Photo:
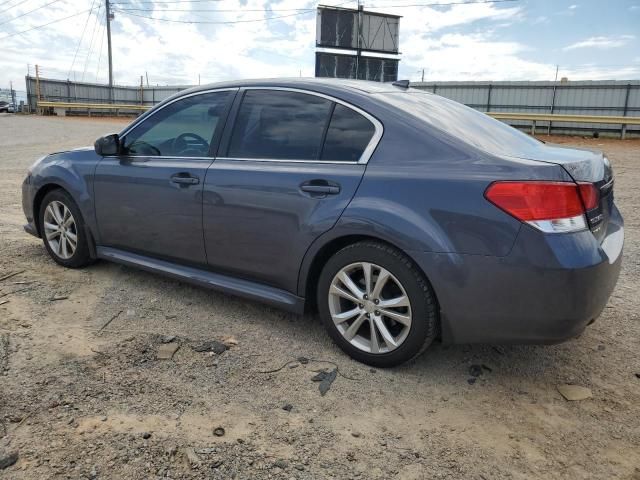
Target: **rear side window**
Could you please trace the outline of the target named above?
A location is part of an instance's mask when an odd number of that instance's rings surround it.
[[[483,150],[494,154],[521,157],[532,150],[537,150],[541,144],[538,140],[523,133],[514,128],[483,113],[468,107],[460,103],[429,93],[409,89],[407,92],[388,93],[380,95],[376,98],[385,101],[401,109],[409,115],[414,116],[435,128]]]
[[[321,97],[295,92],[267,90],[249,90],[244,95],[233,131],[227,156],[234,158],[253,158],[303,160],[317,160],[320,154],[324,132],[331,110],[332,102]]]
[[[366,117],[353,110],[340,104],[336,104],[327,133],[321,157],[322,160],[333,161],[358,161],[369,143],[375,132],[375,127]]]

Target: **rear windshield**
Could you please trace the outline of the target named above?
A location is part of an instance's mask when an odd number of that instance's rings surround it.
[[[539,141],[485,114],[451,100],[432,94],[413,90],[408,92],[380,94],[379,98],[426,122],[436,128],[488,152],[505,155],[516,156],[521,156],[523,152],[540,146]]]

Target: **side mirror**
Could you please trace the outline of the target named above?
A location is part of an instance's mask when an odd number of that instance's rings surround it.
[[[101,156],[109,156],[118,155],[120,151],[120,139],[118,134],[111,134],[99,138],[95,141],[94,148],[96,153]]]

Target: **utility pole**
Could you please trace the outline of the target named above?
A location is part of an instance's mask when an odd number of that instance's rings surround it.
[[[557,81],[559,67],[558,63],[556,66],[555,75],[554,81]]]
[[[16,99],[15,91],[13,89],[13,85],[11,80],[10,83],[10,94],[13,106],[14,106],[14,111],[17,110]]]
[[[357,2],[357,42],[356,47],[357,45],[356,60],[356,79],[359,79],[359,74],[361,51],[361,38],[362,18],[363,4],[362,6],[359,0]],[[381,75],[384,77],[384,74]]]
[[[424,76],[425,70],[426,69],[422,68],[422,75],[421,79],[422,77],[421,81],[424,82]]]
[[[114,18],[110,10],[110,0],[105,0],[106,27],[107,32],[108,52],[109,81],[109,97],[110,103],[113,103],[113,76],[112,53],[111,30],[110,22]]]
[[[42,110],[39,104],[40,104],[41,96],[40,83],[39,68],[39,67],[36,63],[35,67],[36,77],[36,111],[38,114],[42,114]]]

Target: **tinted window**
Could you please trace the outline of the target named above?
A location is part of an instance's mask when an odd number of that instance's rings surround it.
[[[134,155],[201,157],[208,156],[210,143],[219,121],[233,92],[229,91],[224,91],[191,96],[175,102],[167,106],[145,120],[124,138],[124,153]]]
[[[324,145],[321,158],[322,160],[343,161],[358,161],[373,136],[375,129],[374,125],[366,118],[352,109],[339,104],[336,104],[331,120]]]
[[[305,160],[315,160],[319,156],[322,139],[332,102],[321,97],[301,93],[284,91],[250,90],[244,95],[232,135],[228,156],[234,158],[296,159]]]
[[[489,152],[517,156],[521,156],[531,149],[537,149],[540,145],[539,141],[485,114],[454,101],[433,94],[412,90],[408,92],[391,93],[379,95],[377,98],[384,100],[398,107],[411,115],[415,116],[436,128]]]

